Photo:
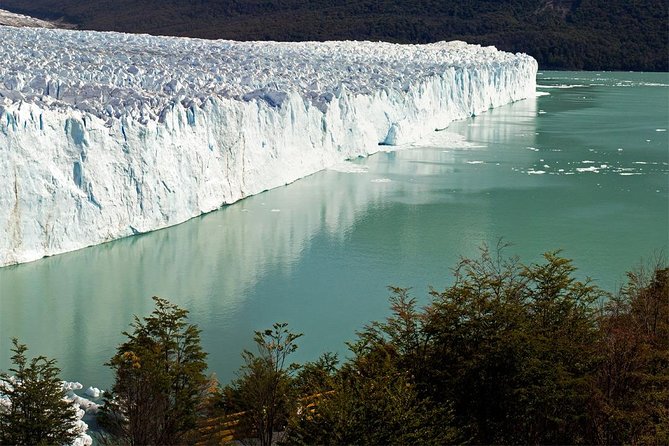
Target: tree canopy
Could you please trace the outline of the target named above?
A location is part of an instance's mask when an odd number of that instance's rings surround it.
[[[5,372],[0,373],[0,398],[5,397],[9,405],[3,405],[0,400],[0,444],[13,445],[44,445],[72,443],[80,434],[76,424],[77,420],[76,408],[69,402],[64,399],[65,393],[55,360],[40,356],[30,359],[26,355],[28,348],[14,337],[11,360],[15,367],[9,369],[12,375]]]
[[[132,325],[133,331],[123,333],[129,339],[119,346],[116,353],[107,365],[114,371],[115,381],[110,392],[105,392],[104,403],[98,416],[99,424],[106,430],[102,440],[113,443],[141,445],[158,444],[162,445],[183,444],[188,442],[189,436],[195,429],[202,403],[205,399],[208,382],[204,373],[206,369],[205,354],[200,345],[200,329],[186,321],[188,312],[162,298],[153,297],[155,308],[151,315],[141,320],[136,316]]]

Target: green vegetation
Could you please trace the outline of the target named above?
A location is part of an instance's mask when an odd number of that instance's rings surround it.
[[[275,432],[284,432],[290,415],[296,411],[297,394],[291,385],[293,373],[298,369],[297,364],[286,364],[287,357],[297,349],[296,340],[302,335],[289,332],[285,323],[278,324],[263,332],[256,331],[254,340],[258,350],[258,354],[248,351],[243,352],[245,363],[240,372],[238,379],[223,389],[223,407],[230,412],[246,412],[237,430],[242,438],[258,438],[260,446],[270,446],[275,439]]]
[[[70,444],[78,435],[76,409],[71,403],[63,399],[65,395],[59,375],[60,371],[56,365],[55,360],[40,356],[29,360],[26,356],[27,347],[13,338],[12,361],[15,367],[8,370],[13,374],[0,373],[0,398],[5,397],[10,404],[5,407],[0,400],[0,444],[13,445],[35,445]]]
[[[132,333],[123,333],[129,339],[118,347],[117,352],[108,364],[115,372],[115,381],[111,392],[105,392],[104,404],[98,416],[99,423],[105,430],[105,434],[101,439],[107,443],[142,445],[152,444],[169,445],[189,443],[189,435],[195,429],[201,407],[206,398],[207,379],[204,374],[206,353],[201,350],[199,328],[186,322],[187,312],[163,299],[154,297],[156,307],[150,316],[142,320],[135,316]]]
[[[422,309],[408,289],[391,287],[391,315],[385,320],[368,324],[349,345],[350,357],[340,364],[336,355],[325,353],[317,361],[300,365],[288,363],[300,337],[282,323],[255,334],[256,352],[245,351],[237,380],[222,388],[204,376],[206,354],[201,350],[198,328],[186,322],[187,312],[159,297],[151,317],[134,319],[133,330],[109,363],[117,378],[98,419],[106,431],[99,440],[115,444],[210,444],[237,441],[247,444],[551,444],[668,444],[669,436],[669,268],[664,262],[628,273],[628,281],[615,296],[601,290],[588,280],[577,280],[574,264],[556,252],[546,253],[541,262],[529,265],[505,256],[503,245],[492,251],[484,246],[478,259],[462,259],[453,271],[453,283],[443,291],[433,290]],[[72,416],[52,411],[60,396],[54,363],[39,357],[26,366],[25,348],[15,341],[14,372],[21,382],[38,384],[11,388],[12,411],[0,410],[3,443],[36,443],[61,437],[45,437],[45,426],[65,436]],[[37,412],[47,414],[39,420],[22,414],[35,410],[35,402],[46,401]]]
[[[108,30],[209,38],[294,41],[319,40],[378,40],[407,43],[419,43],[458,39],[485,45],[494,45],[503,50],[525,52],[535,57],[543,69],[669,71],[669,50],[668,3],[663,0],[482,0],[475,1],[439,0],[410,1],[402,0],[353,1],[313,0],[142,0],[116,0],[112,9],[102,0],[29,0],[0,0],[0,7],[44,18],[63,18],[85,29]]]
[[[628,443],[647,444],[669,444],[669,268],[657,266],[649,270],[641,268],[628,274],[628,281],[619,294],[608,301],[601,318],[598,342],[596,346],[599,361],[595,375],[594,392],[591,402],[590,413],[596,435],[595,440],[602,444]]]
[[[385,445],[424,444],[440,445],[453,443],[456,437],[452,424],[453,418],[449,405],[439,406],[429,399],[421,397],[412,376],[397,363],[398,353],[396,346],[371,342],[364,333],[358,341],[350,345],[353,358],[342,365],[340,369],[335,369],[322,358],[315,363],[308,365],[301,377],[304,381],[314,376],[327,376],[326,385],[309,390],[306,394],[314,394],[319,397],[311,399],[313,406],[292,415],[286,444],[381,444]]]
[[[319,444],[434,444],[457,443],[492,444],[667,444],[669,436],[669,268],[658,264],[650,271],[639,270],[628,275],[628,282],[615,297],[604,292],[588,281],[577,281],[573,264],[555,252],[545,254],[542,263],[525,265],[514,258],[504,258],[501,248],[494,252],[484,248],[479,259],[463,259],[454,270],[454,284],[443,291],[432,290],[430,303],[421,310],[406,289],[392,288],[391,315],[386,321],[369,324],[351,345],[352,357],[336,370],[327,362],[309,366],[309,375],[318,379],[300,381],[319,383],[305,393],[323,393],[314,411],[293,416],[288,431],[288,443]]]

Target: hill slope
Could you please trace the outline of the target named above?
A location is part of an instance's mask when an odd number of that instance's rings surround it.
[[[542,68],[669,71],[669,33],[667,0],[481,0],[465,2],[458,0],[271,0],[91,0],[0,0],[0,8],[44,18],[63,18],[85,29],[110,30],[126,32],[242,40],[322,40],[345,39],[424,43],[433,41],[459,39],[473,43],[492,44],[503,50],[527,52],[536,58]]]

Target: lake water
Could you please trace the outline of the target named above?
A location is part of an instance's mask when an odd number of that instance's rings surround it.
[[[64,379],[81,381],[84,385],[109,386],[113,376],[103,364],[112,356],[134,314],[145,315],[151,311],[153,294],[165,297],[191,311],[191,320],[199,325],[211,370],[227,383],[241,362],[240,351],[252,347],[253,331],[269,327],[275,321],[287,321],[294,330],[305,334],[294,357],[295,361],[314,360],[322,351],[346,352],[345,345],[365,323],[388,315],[386,285],[410,286],[423,303],[429,285],[442,289],[450,280],[450,269],[461,255],[474,256],[482,242],[495,244],[500,237],[513,244],[507,254],[518,254],[525,262],[538,261],[542,252],[559,248],[603,288],[612,290],[622,283],[626,269],[668,247],[669,220],[669,115],[669,74],[547,72],[539,74],[539,91],[550,94],[512,104],[454,124],[423,145],[358,160],[259,195],[172,228],[26,264],[0,269],[0,370],[8,369],[12,335],[27,343],[31,352],[57,358]]]

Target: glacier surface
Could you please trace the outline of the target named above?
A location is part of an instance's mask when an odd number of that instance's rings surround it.
[[[537,63],[532,57],[459,42],[442,42],[424,45],[403,45],[375,42],[241,42],[0,26],[0,177],[0,266],[23,262],[173,225],[237,200],[285,184],[351,158],[372,154],[385,146],[415,142],[452,122],[506,103],[535,96]]]

